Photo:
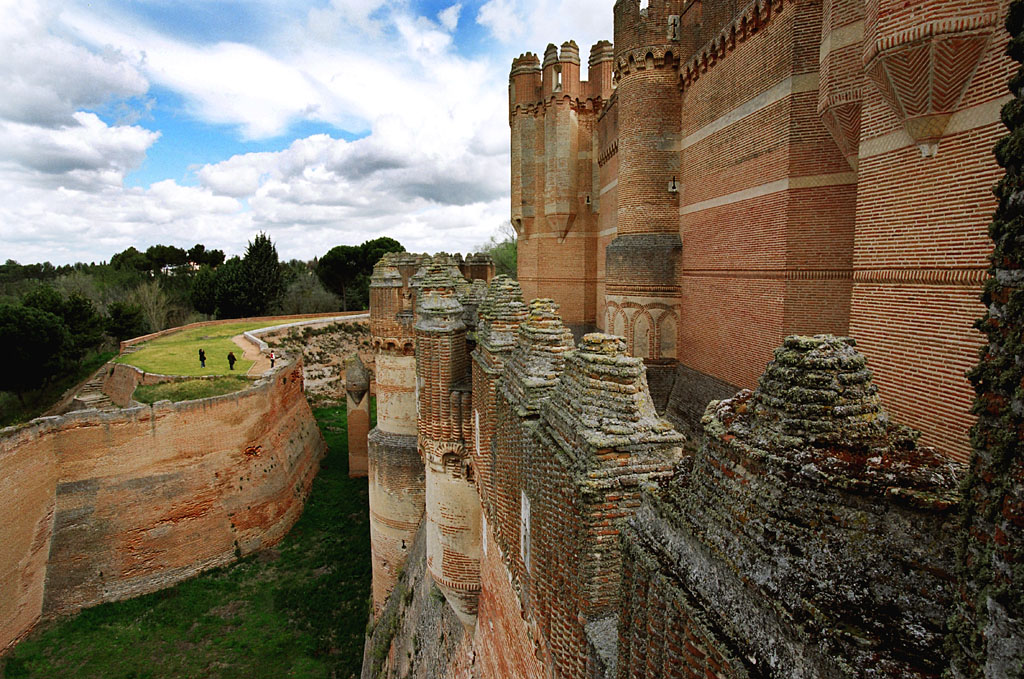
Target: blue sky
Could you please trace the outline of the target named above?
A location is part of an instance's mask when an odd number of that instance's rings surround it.
[[[309,259],[336,245],[387,235],[416,251],[468,250],[496,234],[509,217],[507,73],[512,58],[524,51],[542,52],[546,44],[575,38],[582,48],[611,34],[611,0],[310,0],[305,2],[184,0],[111,1],[0,0],[0,149],[0,259],[64,262],[105,260],[126,247],[166,243],[186,247],[199,242],[237,254],[258,231],[268,232],[283,257]]]

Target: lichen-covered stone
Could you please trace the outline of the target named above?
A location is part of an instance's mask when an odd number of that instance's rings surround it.
[[[519,326],[527,320],[528,308],[523,299],[521,289],[518,282],[504,275],[498,275],[491,281],[486,294],[478,309],[479,321],[477,332],[477,340],[480,346],[485,347],[491,354],[500,354],[510,352],[516,345]]]
[[[556,438],[582,468],[619,464],[619,457],[610,453],[617,451],[631,453],[682,445],[683,437],[672,428],[671,424],[657,415],[646,382],[646,370],[642,359],[628,355],[624,341],[615,336],[598,333],[586,334],[577,349],[566,356],[566,368],[543,413]]]
[[[516,346],[507,362],[503,386],[509,400],[523,415],[538,415],[543,402],[548,397],[564,367],[566,355],[573,349],[572,332],[563,324],[558,312],[558,306],[552,299],[535,299],[530,301],[526,321],[520,325]]]
[[[1024,68],[1019,68],[1008,84],[1013,97],[1002,109],[1002,119],[1010,133],[996,144],[996,160],[1007,171],[994,191],[1000,202],[988,231],[994,243],[983,299],[987,313],[976,323],[987,339],[978,364],[969,375],[977,394],[973,408],[979,419],[972,431],[973,456],[964,488],[963,529],[960,548],[960,587],[962,594],[952,621],[949,649],[953,658],[954,677],[1024,677],[1024,243]],[[1006,25],[1011,37],[1007,53],[1018,62],[1024,63],[1024,1],[1010,2]]]
[[[888,421],[863,359],[850,339],[821,336],[787,338],[753,392],[741,391],[735,398],[710,403],[704,417],[704,445],[694,457],[682,460],[671,483],[649,495],[633,523],[632,538],[657,566],[682,583],[678,610],[701,611],[700,634],[716,643],[735,668],[725,676],[815,677],[937,677],[946,665],[939,649],[954,591],[952,550],[958,501],[957,478],[964,470],[929,449],[917,449],[913,433]],[[674,622],[653,623],[644,618],[629,625],[670,625]]]

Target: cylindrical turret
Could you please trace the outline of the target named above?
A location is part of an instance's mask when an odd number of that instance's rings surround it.
[[[618,69],[619,145],[618,234],[653,233],[679,233],[678,192],[672,190],[673,179],[679,176],[680,97],[675,66],[679,56],[678,30],[672,38],[669,20],[670,3],[652,1],[646,12],[641,12],[635,0],[620,0],[615,7],[615,57]]]
[[[399,571],[403,567],[424,512],[425,482],[423,465],[416,444],[416,421],[414,337],[412,323],[410,278],[421,258],[407,253],[389,253],[375,266],[370,285],[370,319],[375,358],[377,406],[377,426],[368,436],[368,461],[370,521],[374,610],[376,615],[395,585]]]
[[[541,73],[540,62],[537,56],[531,52],[527,52],[513,60],[510,75],[510,111],[514,113],[516,106],[525,106],[534,104],[541,99]]]
[[[419,445],[426,467],[427,569],[464,625],[471,628],[475,622],[480,588],[480,505],[474,482],[473,464],[465,445],[465,434],[472,426],[469,421],[468,362],[463,308],[451,289],[443,290],[440,280],[445,272],[435,265],[428,268],[417,309],[416,334],[417,372],[419,415]]]
[[[606,294],[605,329],[624,336],[631,355],[652,359],[675,358],[675,327],[667,324],[657,331],[645,316],[637,315],[635,323],[623,324],[624,315],[617,310],[643,308],[652,304],[671,309],[679,306],[679,287],[676,270],[681,253],[679,203],[681,100],[676,67],[680,50],[681,0],[653,0],[642,11],[636,0],[618,0],[614,9],[618,131],[617,237],[606,248]]]

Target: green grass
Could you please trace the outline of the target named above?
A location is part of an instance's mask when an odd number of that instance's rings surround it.
[[[0,662],[0,678],[153,679],[229,679],[268,678],[344,679],[359,676],[370,586],[370,562],[366,479],[348,479],[345,408],[321,408],[314,412],[330,448],[302,517],[278,546],[157,593],[122,602],[101,605],[36,631]]]
[[[133,395],[134,400],[149,404],[162,400],[169,400],[173,402],[191,400],[232,393],[246,388],[254,382],[243,375],[230,375],[208,379],[197,379],[138,386]]]
[[[234,372],[246,373],[254,362],[242,358],[242,349],[230,340],[243,332],[274,325],[275,321],[267,320],[260,322],[242,322],[208,326],[180,331],[144,343],[139,351],[118,357],[117,362],[133,365],[147,372],[172,375],[200,376],[230,374],[227,354],[232,351],[237,358]],[[207,355],[206,368],[200,368],[197,352],[201,347]],[[288,322],[296,322],[303,319],[296,319]]]
[[[49,384],[40,389],[25,393],[23,405],[14,393],[0,391],[0,427],[26,422],[40,415],[57,403],[63,393],[85,379],[105,363],[117,355],[116,352],[100,352],[85,356],[79,366],[73,371],[54,380]]]

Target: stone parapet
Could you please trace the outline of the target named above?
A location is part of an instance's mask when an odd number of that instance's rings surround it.
[[[665,656],[664,662],[703,672],[709,655],[727,670],[724,676],[859,677],[868,671],[891,677],[936,676],[944,669],[939,649],[954,589],[952,537],[959,498],[956,487],[963,469],[927,448],[916,448],[914,432],[889,422],[862,357],[848,337],[788,337],[754,391],[741,391],[733,400],[711,402],[704,417],[704,443],[698,454],[679,463],[673,481],[647,495],[631,526],[628,571],[631,575],[620,624],[620,677],[649,676],[652,661],[645,649],[669,634],[700,638],[700,654]],[[680,584],[668,589],[660,569]]]

